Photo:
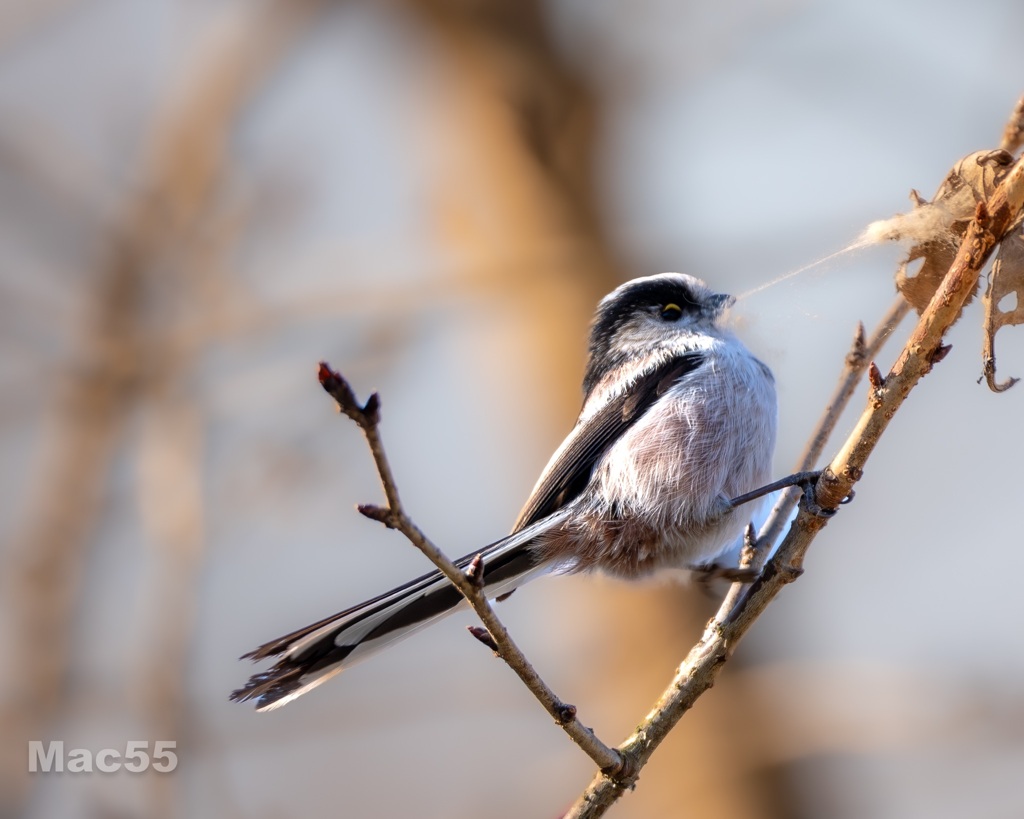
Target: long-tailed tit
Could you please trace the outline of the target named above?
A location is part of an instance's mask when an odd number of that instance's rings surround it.
[[[737,540],[749,518],[729,500],[768,482],[775,439],[777,410],[773,376],[720,321],[733,298],[712,292],[702,281],[684,274],[668,273],[628,281],[601,300],[592,326],[582,408],[576,424],[543,471],[509,536],[456,561],[463,568],[479,553],[483,558],[485,590],[489,597],[504,597],[524,582],[552,569],[575,572],[599,569],[621,577],[638,578],[665,567],[686,568],[709,563]],[[278,658],[273,668],[256,674],[230,697],[235,700],[257,699],[257,710],[270,710],[293,700],[358,661],[453,611],[463,600],[454,586],[436,571],[260,647],[246,656],[254,660]]]

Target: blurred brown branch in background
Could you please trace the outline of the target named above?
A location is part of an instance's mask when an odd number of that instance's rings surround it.
[[[165,98],[142,153],[133,188],[117,208],[122,214],[99,241],[108,249],[96,272],[91,311],[78,331],[73,362],[52,377],[58,386],[44,452],[40,453],[24,523],[7,552],[3,591],[18,626],[7,663],[19,670],[0,713],[3,744],[3,791],[11,808],[25,798],[29,778],[23,761],[28,739],[48,736],[64,702],[79,584],[117,450],[129,419],[140,404],[150,409],[141,447],[143,513],[160,553],[156,596],[147,615],[154,620],[142,671],[132,689],[141,693],[140,709],[148,736],[185,736],[182,683],[191,636],[193,601],[203,544],[201,477],[203,419],[183,388],[205,339],[181,335],[175,326],[208,303],[200,294],[210,289],[208,257],[222,238],[204,231],[226,169],[226,142],[246,102],[297,35],[304,31],[320,3],[270,2],[237,7],[220,18]],[[156,776],[149,781],[163,792],[150,800],[153,815],[173,815],[172,780]],[[51,191],[60,189],[49,173],[39,181]],[[45,172],[46,162],[32,163]]]
[[[71,357],[49,378],[58,384],[20,525],[5,556],[4,595],[17,626],[9,666],[20,669],[0,717],[4,735],[3,788],[12,809],[25,799],[24,740],[46,736],[64,717],[84,711],[69,684],[75,623],[84,608],[80,593],[116,460],[140,407],[143,415],[133,456],[139,460],[138,503],[146,532],[157,547],[147,588],[144,636],[139,666],[120,670],[124,688],[109,693],[112,702],[136,699],[147,735],[195,738],[183,692],[204,543],[205,494],[199,469],[207,446],[205,413],[187,386],[210,339],[282,325],[359,306],[371,314],[374,303],[348,283],[339,291],[254,308],[242,298],[228,305],[223,259],[236,251],[238,225],[228,223],[221,209],[232,166],[231,136],[245,112],[327,3],[259,2],[238,4],[209,17],[198,44],[181,54],[161,92],[126,190],[117,189],[76,147],[41,129],[5,130],[0,161],[45,200],[51,222],[44,241],[65,243],[73,230],[90,234],[104,251],[89,273],[92,310],[75,328]],[[448,92],[435,117],[468,184],[435,190],[435,233],[463,265],[396,294],[385,287],[373,299],[415,313],[456,292],[497,289],[537,319],[522,340],[548,398],[552,427],[576,410],[578,375],[572,355],[554,356],[552,350],[575,350],[590,304],[627,276],[601,225],[594,173],[595,149],[603,119],[600,90],[573,68],[552,39],[543,2],[404,2],[445,68]],[[764,818],[775,810],[765,789],[752,781],[738,787],[718,760],[735,757],[743,741],[742,731],[724,738],[713,721],[692,730],[672,751],[672,765],[687,771],[690,805],[714,804],[721,816]],[[591,685],[638,689],[676,656],[675,642],[648,640],[640,653],[620,617],[601,626],[610,643],[633,651],[630,662],[611,661]],[[683,632],[702,621],[704,601],[658,588],[627,600],[637,617],[672,621]],[[84,4],[54,0],[20,16],[0,19],[8,45],[39,32]],[[154,781],[148,804],[165,816],[176,811],[170,792],[180,779]],[[748,732],[757,732],[757,715],[748,701],[721,702]],[[662,790],[668,802],[676,797],[676,780],[648,781],[645,798]],[[610,587],[608,613],[628,591]],[[629,697],[613,697],[625,718]]]
[[[603,115],[598,91],[558,53],[545,21],[546,6],[537,0],[476,3],[463,0],[407,0],[406,5],[425,21],[450,68],[451,108],[437,114],[457,124],[452,147],[477,184],[473,190],[443,189],[438,192],[439,232],[463,256],[473,259],[476,280],[483,271],[498,269],[503,297],[520,301],[519,314],[540,317],[521,341],[544,386],[545,402],[559,435],[558,408],[570,419],[579,408],[578,373],[570,357],[552,355],[550,351],[579,349],[579,330],[590,313],[574,324],[565,317],[593,303],[628,277],[601,224],[594,174],[595,150]],[[728,763],[742,757],[745,737],[766,730],[751,700],[723,694],[707,713],[733,716],[736,729],[725,736],[714,717],[697,722],[664,751],[664,763],[677,774],[649,779],[636,809],[652,816],[677,802],[680,789],[686,790],[688,807],[696,814],[710,812],[733,819],[766,819],[785,815],[791,799],[784,771],[762,769],[738,783]],[[629,694],[644,691],[660,670],[676,662],[680,651],[706,618],[706,602],[697,595],[681,595],[671,587],[638,590],[611,586],[602,590],[602,604],[585,610],[606,645],[620,647],[601,672],[588,675],[588,685],[604,693],[604,700],[623,724],[632,724]],[[637,641],[635,621],[673,623],[669,639]],[[625,606],[632,612],[628,619],[616,614]]]

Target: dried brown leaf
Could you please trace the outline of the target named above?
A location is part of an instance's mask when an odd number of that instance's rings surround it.
[[[1012,157],[1006,152],[998,150],[976,152],[965,157],[952,168],[931,202],[918,206],[906,217],[907,231],[905,236],[917,240],[896,273],[897,288],[920,314],[926,308],[953,261],[959,244],[979,202],[988,200],[1008,170]],[[907,266],[920,259],[924,261],[916,273],[910,274]],[[890,238],[905,238],[897,233]]]
[[[996,392],[1003,392],[1017,382],[1019,378],[1010,378],[1002,382],[996,382],[996,364],[994,336],[1003,326],[1024,324],[1024,224],[1020,223],[1002,241],[989,278],[989,283],[983,298],[985,307],[983,360],[985,377],[989,387]],[[1011,307],[1007,297],[1015,299]]]

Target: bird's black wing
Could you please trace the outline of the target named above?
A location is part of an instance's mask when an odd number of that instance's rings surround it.
[[[552,465],[523,508],[513,530],[517,532],[551,514],[576,498],[586,487],[596,464],[610,447],[679,379],[700,367],[705,358],[702,353],[694,352],[669,359],[663,364],[636,379],[623,393],[610,400],[602,409],[587,421],[577,424],[557,462]]]

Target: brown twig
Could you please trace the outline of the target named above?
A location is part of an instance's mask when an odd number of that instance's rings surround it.
[[[949,351],[942,343],[942,335],[953,324],[977,283],[981,269],[988,259],[993,249],[1019,214],[1024,200],[1024,164],[1018,161],[999,187],[988,204],[980,203],[963,239],[956,257],[940,288],[936,292],[914,331],[880,388],[878,406],[869,406],[843,448],[818,483],[818,497],[826,506],[842,497],[862,475],[863,466],[896,409],[913,387]]]
[[[859,323],[841,375],[835,389],[817,426],[795,466],[797,472],[813,470],[817,464],[842,415],[848,406],[865,371],[872,363],[892,333],[911,310],[911,305],[899,294],[869,338],[865,340],[863,323]],[[800,496],[796,491],[787,491],[782,494],[769,515],[759,535],[759,543],[770,544],[777,541],[797,504]]]
[[[400,501],[397,488],[382,442],[379,430],[380,404],[378,396],[373,394],[364,405],[360,405],[348,383],[325,363],[320,363],[318,375],[321,385],[335,399],[340,411],[357,423],[362,430],[372,453],[387,501],[386,507],[363,505],[358,507],[362,514],[400,532],[415,546],[450,580],[472,607],[486,628],[486,634],[471,630],[473,635],[495,651],[518,676],[545,709],[579,747],[592,758],[602,771],[613,778],[623,773],[623,759],[617,751],[608,747],[577,719],[575,707],[560,700],[541,678],[512,638],[493,610],[483,590],[483,566],[475,559],[464,571],[431,542],[406,513]]]
[[[1024,206],[1024,164],[1018,162],[1001,184],[987,206],[981,202],[949,270],[876,395],[877,399],[869,402],[856,427],[816,484],[816,504],[825,509],[835,509],[863,474],[864,465],[893,416],[913,388],[948,349],[941,338],[958,318],[990,254]],[[641,769],[661,742],[702,693],[710,687],[739,640],[782,588],[801,574],[804,555],[817,533],[826,525],[828,519],[802,508],[775,556],[747,594],[730,610],[721,607],[648,717],[618,749],[630,763],[626,774],[613,778],[599,773],[566,815],[567,819],[601,816],[634,783]]]
[[[1024,95],[1018,101],[1005,127],[1000,148],[1014,155],[1024,144]]]
[[[900,294],[874,330],[869,341],[865,339],[863,323],[859,323],[839,381],[818,424],[797,463],[794,475],[809,475],[818,461],[839,420],[849,403],[862,376],[891,334],[911,309],[910,305]],[[801,496],[797,491],[783,491],[765,521],[753,544],[745,547],[744,551],[749,553],[744,566],[741,562],[740,571],[727,572],[721,576],[734,581],[726,594],[715,618],[719,622],[724,622],[741,602],[751,583],[761,572],[764,561],[770,553],[770,546],[778,541]],[[744,540],[750,542],[749,533]]]

